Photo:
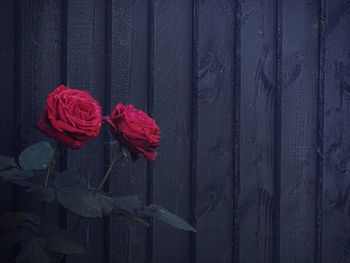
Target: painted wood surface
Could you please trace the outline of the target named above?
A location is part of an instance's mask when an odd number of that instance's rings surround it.
[[[16,38],[15,9],[15,5],[13,1],[0,1],[0,10],[1,15],[0,24],[0,78],[5,88],[0,88],[0,125],[1,129],[0,136],[1,137],[0,141],[1,145],[0,150],[0,155],[13,156],[17,153],[16,136],[16,130],[17,126],[16,119],[16,89],[15,72],[16,48],[15,44]],[[9,183],[2,182],[0,185],[1,198],[0,199],[0,213],[2,213],[13,210],[16,206],[16,196],[15,187]],[[13,256],[13,250],[2,253],[2,257],[5,262],[10,262]],[[5,132],[4,126],[7,128]]]
[[[350,5],[349,1],[341,1],[330,1],[322,6],[323,18],[322,23],[324,32],[321,40],[323,41],[323,82],[320,88],[323,89],[324,96],[323,100],[324,128],[323,140],[324,142],[321,151],[323,155],[323,181],[321,190],[322,196],[322,241],[320,250],[322,251],[322,262],[348,262],[350,257],[350,252],[349,247],[350,241],[349,198],[350,182],[349,178],[350,138],[350,134],[346,131],[349,127],[350,113],[349,107],[350,67],[350,37],[348,33],[350,22]]]
[[[280,133],[281,149],[280,169],[278,174],[280,178],[280,262],[315,262],[316,248],[317,168],[317,137],[318,70],[319,48],[319,1],[282,1],[278,13],[280,20],[280,34],[282,39],[278,47],[281,51],[281,80],[280,93],[281,111],[280,115],[281,121]]]
[[[196,90],[195,98],[196,102],[196,144],[192,146],[197,148],[195,158],[196,171],[193,175],[196,179],[196,225],[198,232],[196,236],[196,262],[215,262],[220,254],[220,262],[233,262],[233,228],[234,224],[233,211],[234,206],[233,198],[234,164],[233,160],[234,152],[234,130],[236,129],[234,121],[234,102],[238,100],[234,95],[234,83],[235,70],[234,66],[235,42],[234,36],[235,22],[235,7],[232,1],[195,1],[195,18],[198,25],[194,28],[195,34],[194,40],[195,64],[195,76],[194,83]]]
[[[76,0],[67,2],[64,25],[66,36],[66,81],[68,85],[73,88],[88,90],[94,98],[103,104],[105,92],[105,6],[103,1],[93,0]],[[90,141],[84,151],[67,150],[67,169],[76,169],[78,174],[86,178],[90,186],[97,187],[105,172],[104,153],[104,141],[102,136]],[[104,261],[105,254],[104,245],[104,222],[98,218],[96,219],[83,219],[76,233],[84,243],[87,249],[87,255],[69,256],[66,262],[75,262]],[[72,228],[78,219],[78,216],[68,212],[67,217],[67,225],[68,229]]]
[[[148,67],[148,48],[149,44],[148,35],[148,5],[147,1],[118,1],[108,1],[107,14],[107,53],[108,57],[107,72],[107,81],[106,114],[109,114],[114,108],[119,101],[125,104],[131,104],[147,112],[148,110],[148,76],[149,72]],[[134,223],[123,217],[113,214],[110,218],[108,227],[109,237],[109,258],[110,262],[123,262],[127,263],[136,262],[147,262],[149,238],[147,231],[143,226]],[[148,165],[145,159],[141,159],[134,164],[127,163],[123,168],[117,168],[114,175],[111,179],[109,186],[109,191],[114,193],[125,194],[139,194],[142,201],[146,203],[148,200],[148,193],[147,189],[148,181]]]
[[[276,138],[275,134],[276,110],[276,22],[276,14],[275,1],[242,1],[240,8],[241,12],[240,27],[240,47],[241,51],[239,88],[240,92],[240,156],[238,160],[240,164],[239,197],[241,206],[239,232],[239,262],[272,262],[273,258],[274,240],[273,241],[275,193],[274,185],[275,169],[275,148]],[[257,248],[252,251],[252,247]]]
[[[153,80],[153,89],[152,114],[161,128],[161,144],[159,157],[153,165],[152,201],[172,211],[176,211],[182,217],[189,220],[189,211],[191,164],[190,156],[191,152],[191,55],[192,10],[190,1],[185,0],[175,1],[155,0],[153,4],[152,29],[152,50],[150,60],[152,67],[150,68]],[[189,262],[189,233],[171,228],[160,222],[154,221],[153,228],[153,262]]]
[[[18,29],[16,36],[17,61],[15,82],[16,80],[16,106],[17,122],[16,145],[18,145],[18,150],[22,150],[26,147],[41,140],[45,137],[39,133],[36,128],[37,122],[42,113],[43,107],[46,100],[47,91],[53,86],[57,86],[61,81],[61,62],[60,57],[61,53],[61,10],[60,1],[51,0],[53,1],[18,1],[16,14],[20,16],[16,21]],[[40,214],[42,205],[38,197],[23,190],[19,190],[16,208],[22,210],[38,214]],[[58,205],[48,208],[48,217],[46,220],[58,225],[60,224],[59,208]],[[38,173],[36,178],[39,182],[43,182],[44,178],[42,173]]]
[[[350,4],[348,0],[268,0],[264,1],[254,0],[104,0],[0,0],[0,155],[14,155],[27,146],[44,138],[35,128],[48,93],[61,83],[80,89],[87,89],[101,103],[105,115],[109,114],[118,102],[132,104],[153,116],[161,128],[161,145],[156,162],[141,160],[116,168],[104,190],[121,194],[139,194],[145,204],[158,203],[193,223],[198,232],[194,234],[176,230],[156,220],[152,221],[152,229],[148,230],[115,213],[108,219],[83,220],[77,234],[87,248],[87,255],[68,256],[65,262],[154,263],[227,263],[329,263],[350,261],[350,219],[349,215],[350,163],[349,109],[350,61]],[[81,152],[69,150],[62,155],[57,169],[77,169],[88,181],[91,186],[97,186],[110,161],[112,144],[109,133],[105,130]],[[41,203],[30,194],[1,182],[0,212],[19,210],[40,213]],[[54,204],[46,220],[71,230],[78,217]],[[1,262],[11,262],[12,251],[0,255]]]

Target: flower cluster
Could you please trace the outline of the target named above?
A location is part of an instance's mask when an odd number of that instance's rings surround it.
[[[155,160],[157,153],[153,150],[159,146],[160,136],[160,129],[154,120],[141,110],[135,109],[133,105],[125,105],[118,103],[110,116],[102,117],[102,110],[100,105],[88,92],[74,89],[61,85],[48,95],[45,107],[42,115],[38,122],[38,129],[46,136],[58,141],[67,146],[74,149],[81,149],[85,147],[87,141],[92,138],[99,135],[103,120],[109,124],[110,133],[123,146],[127,147],[134,161],[138,159],[138,154],[143,154],[146,159]]]
[[[102,116],[102,108],[89,92],[74,89],[61,85],[49,94],[42,114],[38,122],[38,129],[46,136],[56,141],[52,143],[44,141],[28,146],[16,157],[0,156],[0,180],[8,181],[24,188],[32,194],[36,193],[42,202],[41,215],[47,217],[46,204],[54,201],[80,217],[71,231],[55,226],[50,226],[37,215],[19,211],[6,213],[0,217],[0,239],[4,244],[8,243],[8,247],[20,245],[20,251],[14,261],[21,262],[25,259],[32,259],[36,262],[51,262],[49,257],[57,253],[61,254],[59,262],[63,260],[65,255],[86,253],[85,247],[77,241],[73,234],[79,226],[81,218],[99,218],[111,216],[112,211],[146,227],[151,227],[148,219],[156,219],[180,230],[196,232],[190,223],[175,214],[156,204],[144,204],[137,195],[127,195],[105,191],[104,185],[113,173],[113,168],[123,163],[128,150],[133,161],[137,161],[139,153],[149,160],[155,160],[158,154],[154,150],[159,147],[160,135],[160,130],[156,122],[144,112],[135,108],[131,105],[117,104],[109,116]],[[99,135],[103,122],[108,126],[111,136],[115,138],[121,146],[119,151],[115,151],[103,177],[98,186],[91,186],[78,170],[68,169],[61,172],[55,170],[56,163],[65,146],[78,150],[83,149],[89,140]],[[45,175],[43,182],[39,183],[33,175]]]

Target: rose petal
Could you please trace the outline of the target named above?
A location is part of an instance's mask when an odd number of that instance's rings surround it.
[[[84,148],[86,143],[83,141],[76,140],[67,134],[56,130],[51,126],[47,118],[47,113],[45,112],[41,118],[39,120],[37,125],[40,132],[44,134],[46,136],[53,139],[58,141],[74,149],[80,149]]]
[[[58,140],[71,147],[77,149],[81,148],[85,145],[85,141],[99,134],[102,123],[102,110],[98,102],[92,98],[88,91],[84,91],[71,89],[63,85],[61,85],[48,95],[43,115],[40,119],[38,125],[41,132],[51,138]]]
[[[160,136],[160,130],[155,121],[142,111],[134,108],[132,104],[124,106],[122,103],[118,103],[110,116],[103,119],[110,125],[111,134],[118,140],[118,142],[122,145],[126,146],[129,150],[134,161],[138,159],[138,154],[140,153],[144,155],[144,157],[150,160],[155,160],[158,154],[152,150],[159,146]]]

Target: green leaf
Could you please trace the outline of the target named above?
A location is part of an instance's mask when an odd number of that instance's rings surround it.
[[[56,191],[54,189],[46,187],[44,189],[44,187],[39,190],[40,199],[47,202],[50,202],[54,200],[56,196]]]
[[[25,180],[30,178],[34,176],[33,175],[32,172],[28,171],[24,171],[20,169],[16,168],[13,168],[8,170],[2,171],[0,171],[0,175],[3,179],[8,180]]]
[[[33,240],[24,243],[21,250],[17,256],[15,260],[15,262],[20,263],[47,263],[49,262],[49,258],[47,254],[46,254],[41,246],[40,242],[39,244],[36,238],[31,239]]]
[[[35,237],[37,243],[44,249],[46,248],[47,242],[47,238],[45,237]]]
[[[87,183],[77,170],[67,170],[61,173],[55,173],[55,176],[54,185],[56,189],[60,188],[77,186],[80,187],[86,187],[87,185]]]
[[[111,195],[110,197],[113,199],[114,205],[118,208],[126,210],[136,210],[141,208],[142,206],[142,205],[141,201],[137,195],[129,195],[131,196],[123,195]]]
[[[28,171],[24,171],[20,169],[16,168],[12,168],[12,169],[0,171],[0,178],[11,182],[21,186],[27,186],[32,184],[31,182],[27,181],[29,179],[34,176],[33,175],[32,172]]]
[[[52,147],[49,142],[44,141],[39,143],[32,145],[27,148],[20,154],[19,159],[20,166],[25,170],[42,170],[47,169],[47,168],[52,157],[54,151]]]
[[[27,192],[34,192],[39,191],[44,188],[43,185],[30,182],[27,182],[27,184],[22,186],[25,186],[27,188],[26,191]]]
[[[57,227],[49,226],[51,227],[46,227],[43,229],[44,233],[47,238],[47,248],[53,251],[58,252],[64,254],[78,254],[85,253],[85,249],[84,248],[77,240],[77,238],[67,231],[63,229],[61,229]]]
[[[174,227],[182,230],[196,232],[196,230],[187,222],[183,219],[176,215],[170,212],[164,208],[154,204],[152,204],[149,206],[144,208],[144,210],[140,212],[144,215],[152,217],[162,221]]]
[[[143,225],[148,228],[150,228],[150,224],[142,218],[137,214],[128,210],[120,209],[118,209],[118,211],[120,214],[137,223],[139,223]]]
[[[100,192],[97,192],[96,195],[96,197],[100,203],[102,211],[103,216],[109,216],[112,211],[114,206],[114,202],[112,198]]]
[[[5,230],[17,228],[19,226],[31,226],[33,229],[40,225],[40,218],[37,216],[32,214],[21,212],[10,212],[2,215],[0,219],[0,229],[4,229]]]
[[[0,171],[0,177],[1,179],[9,181],[17,185],[27,188],[26,191],[36,191],[43,187],[42,186],[37,184],[30,180],[33,176],[33,173],[30,171],[25,171],[21,169],[17,168],[12,168],[8,170],[4,170]]]
[[[10,157],[2,156],[0,154],[0,170],[5,170],[18,167],[16,163],[14,158]]]
[[[97,199],[94,194],[87,189],[79,187],[65,187],[67,188],[62,188],[57,191],[57,198],[59,203],[64,207],[79,215],[86,217],[102,217],[102,212],[100,203]]]
[[[10,248],[16,244],[21,241],[27,240],[29,238],[33,235],[33,231],[32,231],[29,229],[22,227],[15,229],[15,230],[0,237],[0,251],[9,249]]]

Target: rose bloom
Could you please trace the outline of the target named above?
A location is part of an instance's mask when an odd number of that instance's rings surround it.
[[[86,141],[99,134],[102,123],[102,111],[98,102],[92,98],[88,91],[83,91],[71,88],[61,85],[55,89],[52,93],[48,94],[46,104],[42,115],[38,122],[38,129],[46,136],[56,140],[74,149],[80,149],[84,148]]]
[[[110,130],[113,137],[117,139],[120,144],[128,148],[133,160],[136,161],[140,152],[146,158],[150,160],[155,160],[158,154],[152,150],[159,146],[160,138],[160,130],[155,121],[144,112],[133,107],[133,105],[128,105],[124,106],[121,102],[115,108],[110,116],[106,117],[106,119],[110,126]]]

